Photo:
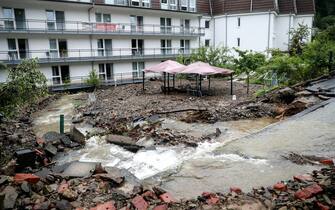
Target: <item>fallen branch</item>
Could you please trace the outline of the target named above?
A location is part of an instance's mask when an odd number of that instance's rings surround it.
[[[158,112],[155,114],[164,114],[177,113],[182,112],[195,111],[199,111],[199,112],[203,111],[207,111],[207,109],[202,109],[191,108],[187,109],[183,109],[173,110],[168,111]]]

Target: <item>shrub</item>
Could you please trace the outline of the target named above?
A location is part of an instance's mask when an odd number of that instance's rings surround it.
[[[89,85],[93,86],[94,87],[98,87],[100,84],[100,80],[98,75],[95,70],[96,69],[92,69],[89,74],[88,78],[85,82]]]
[[[29,60],[23,60],[22,63],[12,68],[7,68],[8,72],[8,78],[6,83],[0,86],[0,111],[4,113],[5,115],[10,116],[14,114],[16,110],[24,105],[35,102],[41,97],[46,95],[48,90],[46,85],[47,80],[45,76],[38,69],[37,59],[31,59]]]

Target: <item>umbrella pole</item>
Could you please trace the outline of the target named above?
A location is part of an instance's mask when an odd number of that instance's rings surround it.
[[[168,81],[167,80],[168,86],[168,94],[170,91],[170,75],[171,74],[167,73],[167,77]]]
[[[231,95],[233,95],[233,73],[231,73]]]
[[[173,89],[175,89],[175,73],[173,76]]]
[[[199,85],[200,93],[199,91],[201,97],[202,95],[202,75],[200,75]]]
[[[166,89],[166,79],[165,81],[166,77],[166,73],[164,71],[163,75],[164,85],[163,90],[165,95]]]
[[[212,77],[208,76],[208,91],[210,91],[210,87],[211,83],[209,82],[211,82],[210,78]]]
[[[142,78],[143,76],[142,80],[143,78],[143,85],[142,83],[143,87],[142,85],[143,91],[144,93],[145,89],[145,72],[143,70]]]

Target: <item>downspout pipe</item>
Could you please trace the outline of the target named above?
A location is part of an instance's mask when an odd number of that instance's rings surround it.
[[[93,6],[89,7],[88,12],[88,17],[89,23],[93,23],[91,21],[91,10],[94,8],[95,4],[95,0],[92,0],[92,5]],[[92,39],[92,35],[89,35],[90,42],[90,46],[91,56],[93,56],[93,48]],[[92,64],[91,62],[92,69],[94,68],[94,64],[92,60]],[[91,27],[93,27],[92,24]],[[92,29],[93,31],[93,28]]]
[[[270,44],[270,36],[271,28],[270,30],[271,26],[271,11],[269,11],[268,26],[268,34],[267,49],[267,54],[269,54]]]

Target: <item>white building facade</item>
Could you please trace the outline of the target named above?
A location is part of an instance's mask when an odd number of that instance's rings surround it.
[[[303,6],[304,11],[300,11],[299,3],[313,0],[285,0],[285,5],[279,0],[178,0],[66,0],[1,0],[0,5],[0,60],[8,65],[16,65],[24,59],[31,58],[38,58],[40,68],[49,81],[49,85],[59,85],[82,82],[86,79],[90,71],[94,69],[99,75],[102,81],[109,82],[125,78],[139,79],[144,68],[168,59],[174,59],[180,54],[189,55],[191,51],[202,46],[212,46],[235,47],[263,52],[270,48],[278,48],[286,51],[289,38],[288,31],[301,23],[312,27],[314,12],[314,2],[312,8]],[[0,71],[0,82],[6,81],[7,75],[6,71]],[[248,11],[244,10],[245,5],[249,5]]]

